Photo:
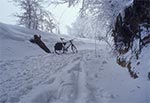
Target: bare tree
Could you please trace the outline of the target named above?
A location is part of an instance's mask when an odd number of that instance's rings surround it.
[[[43,13],[44,16],[40,26],[41,30],[44,31],[48,32],[53,33],[54,28],[55,30],[59,29],[57,27],[56,21],[51,12],[47,11],[46,11],[44,12]]]
[[[52,30],[56,27],[51,13],[45,10],[43,4],[44,4],[44,0],[13,0],[14,3],[17,4],[18,7],[20,8],[21,12],[17,13],[15,16],[19,18],[19,21],[18,21],[20,25],[24,25],[26,27],[30,29],[33,29],[45,31],[52,32]]]
[[[42,15],[39,14],[43,11],[41,4],[40,6],[41,0],[13,0],[19,7],[21,11],[21,13],[17,13],[15,16],[19,18],[19,23],[20,25],[24,25],[26,27],[30,29],[38,29],[39,20],[43,19],[42,18]]]

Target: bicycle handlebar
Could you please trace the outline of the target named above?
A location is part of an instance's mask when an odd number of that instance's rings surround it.
[[[71,39],[67,41],[65,41],[67,44],[67,42],[71,42],[76,38],[72,39]],[[64,40],[64,38],[60,38],[60,40],[64,42],[65,38]]]

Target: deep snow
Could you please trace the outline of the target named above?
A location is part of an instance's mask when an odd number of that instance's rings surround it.
[[[45,33],[39,31],[29,30],[21,27],[3,24],[4,23],[0,23],[0,82],[0,103],[150,103],[150,82],[147,77],[147,74],[150,70],[150,55],[149,53],[150,47],[145,47],[143,51],[139,60],[140,64],[135,66],[139,73],[139,78],[135,79],[131,78],[126,68],[123,68],[117,65],[115,56],[109,48],[106,43],[102,42],[97,42],[96,56],[95,53],[94,41],[92,40],[77,38],[75,40],[75,44],[78,48],[79,52],[73,55],[70,51],[66,54],[58,55],[54,53],[48,54],[46,53],[36,45],[29,42],[29,39],[35,34],[40,34],[42,37],[42,39],[50,49],[53,53],[53,46],[59,39],[62,35],[56,36],[58,35]],[[64,36],[68,41],[71,37]]]

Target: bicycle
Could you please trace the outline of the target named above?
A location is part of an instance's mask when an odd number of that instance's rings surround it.
[[[70,40],[65,42],[63,40],[65,39],[60,38],[62,42],[57,42],[54,47],[55,53],[60,54],[62,54],[68,52],[68,50],[70,47],[73,53],[77,53],[78,51],[76,47],[73,43],[73,39]]]

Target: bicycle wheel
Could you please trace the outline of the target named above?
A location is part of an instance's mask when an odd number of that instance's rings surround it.
[[[63,54],[65,52],[62,50],[56,50],[55,48],[55,53],[58,54]]]
[[[59,42],[55,44],[54,49],[54,50],[56,54],[60,54],[64,53],[64,48],[62,44],[62,43]]]
[[[78,51],[76,47],[74,46],[76,45],[72,45],[71,48],[71,49],[73,53],[77,53]]]

